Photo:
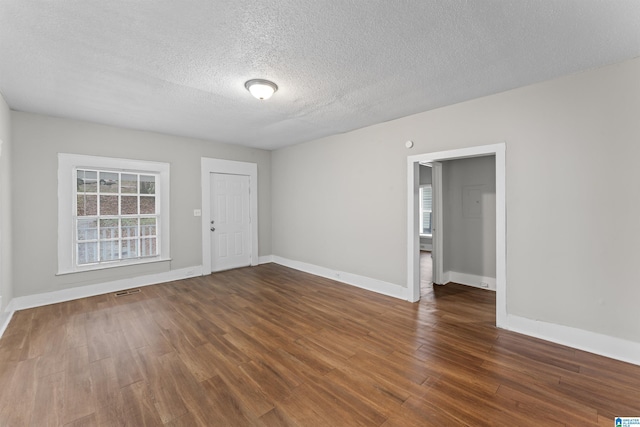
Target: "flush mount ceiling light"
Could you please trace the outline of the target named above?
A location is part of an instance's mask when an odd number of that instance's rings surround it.
[[[260,100],[264,100],[268,99],[276,92],[278,88],[276,84],[270,81],[261,79],[253,79],[245,82],[245,88],[256,98]]]

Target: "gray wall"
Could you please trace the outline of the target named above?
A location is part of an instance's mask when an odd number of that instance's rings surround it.
[[[271,254],[271,205],[270,182],[271,152],[201,140],[117,128],[85,122],[12,111],[13,149],[12,163],[13,167],[14,296],[21,296],[182,268],[201,265],[201,218],[193,216],[193,210],[201,208],[200,159],[205,157],[258,163],[259,188],[259,255]],[[149,264],[56,276],[57,262],[57,154],[61,152],[167,162],[171,163],[171,262]]]
[[[403,143],[393,144],[384,124],[272,152],[272,182],[273,254],[279,256],[406,286],[406,272],[400,267],[406,264],[406,190],[406,149]]]
[[[432,168],[428,166],[423,165],[419,165],[419,181],[420,185],[424,185],[433,183],[432,182]]]
[[[444,251],[443,262],[443,270],[486,277],[496,278],[496,239],[495,156],[474,158],[454,160],[442,162],[443,188],[443,247]],[[479,195],[478,200],[473,196]]]
[[[507,265],[507,312],[516,315],[640,342],[640,311],[636,308],[640,297],[640,245],[640,194],[638,190],[640,147],[640,58],[631,61],[494,95],[275,151],[272,155],[273,227],[273,254],[406,286],[407,250],[407,156],[506,141]],[[404,142],[414,140],[414,149],[405,149]]]
[[[2,296],[2,303],[0,307],[1,314],[13,296],[12,287],[12,238],[11,215],[11,161],[10,163],[12,145],[10,111],[1,93],[0,96],[0,140],[3,140],[0,156],[0,296]],[[4,318],[0,314],[0,322],[4,322]]]

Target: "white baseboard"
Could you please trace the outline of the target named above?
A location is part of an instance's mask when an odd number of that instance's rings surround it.
[[[56,291],[13,298],[7,307],[5,311],[11,313],[14,311],[73,300],[81,298],[89,297],[131,288],[145,286],[198,276],[202,275],[202,266],[194,266],[161,273],[129,278],[97,284],[65,289]]]
[[[570,327],[525,318],[508,314],[505,329],[630,363],[640,366],[640,343]],[[6,329],[15,311],[30,308],[113,292],[125,289],[156,284],[202,275],[202,266],[194,266],[151,275],[130,278],[109,282],[14,298],[10,301],[5,311],[0,313],[0,338]],[[259,264],[272,262],[298,270],[404,300],[408,300],[408,292],[406,288],[390,283],[354,274],[334,270],[277,256],[270,255],[259,258]],[[445,272],[445,280],[475,286],[483,281],[492,284],[483,277],[454,272]],[[493,279],[493,288],[495,291],[495,279]]]
[[[637,365],[640,365],[640,343],[566,326],[535,320],[513,315],[507,315],[507,325],[506,329],[566,346]]]
[[[488,277],[452,271],[447,271],[443,273],[443,283],[447,283],[452,282],[480,288],[496,291],[496,277]],[[483,283],[487,285],[483,287]]]
[[[273,255],[268,255],[266,256],[259,256],[258,261],[258,263],[259,265],[273,262]]]
[[[395,284],[355,274],[335,270],[315,265],[289,259],[273,255],[272,262],[291,268],[354,286],[389,296],[404,300],[408,300],[409,294],[407,289]]]

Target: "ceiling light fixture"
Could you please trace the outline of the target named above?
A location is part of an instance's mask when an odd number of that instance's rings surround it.
[[[278,90],[278,86],[274,83],[270,81],[262,79],[253,79],[245,82],[245,88],[256,98],[260,100],[264,100],[268,99]]]

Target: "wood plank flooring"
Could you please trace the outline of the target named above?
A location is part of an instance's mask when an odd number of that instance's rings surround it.
[[[442,287],[425,286],[422,302],[413,304],[271,264],[142,288],[139,293],[118,298],[110,294],[16,312],[0,344],[0,426],[459,426],[613,426],[613,416],[640,416],[640,368],[494,328],[495,297],[492,292],[453,284]]]

